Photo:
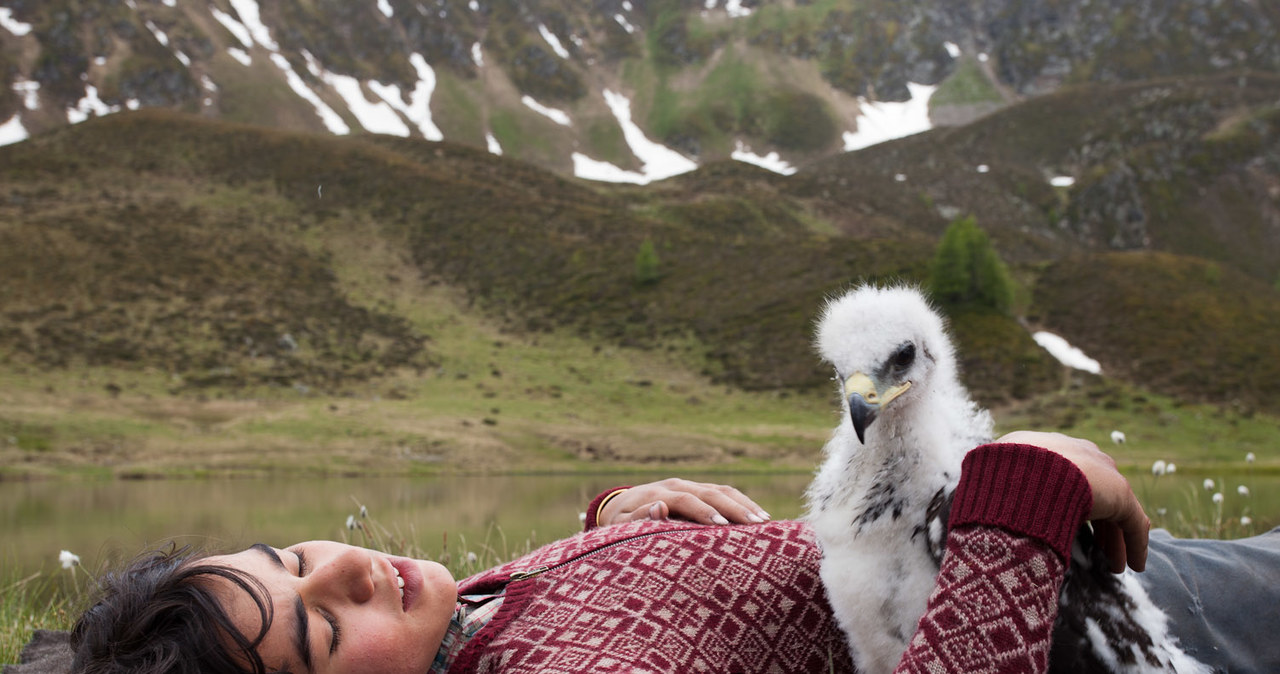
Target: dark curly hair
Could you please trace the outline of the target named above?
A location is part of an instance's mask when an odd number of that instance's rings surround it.
[[[138,557],[122,569],[106,573],[99,581],[98,600],[77,620],[70,637],[75,660],[72,671],[81,674],[267,674],[267,668],[256,651],[271,624],[273,609],[267,590],[258,579],[242,571],[204,562],[210,554],[172,545],[166,550],[157,550]],[[214,595],[212,579],[223,578],[252,597],[261,618],[261,629],[252,638],[241,633]]]

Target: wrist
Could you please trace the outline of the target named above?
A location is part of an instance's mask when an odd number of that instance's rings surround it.
[[[1085,520],[1092,506],[1092,494],[1086,477],[1070,460],[1043,448],[1021,444],[997,443],[982,446],[969,452],[963,461],[961,477],[952,506],[949,526],[953,528],[968,525],[994,526],[1044,541],[1064,559],[1069,558],[1071,545],[1079,527]]]
[[[589,530],[605,524],[602,517],[606,505],[616,497],[629,490],[631,487],[620,487],[602,493],[594,499],[588,507],[587,514],[587,519],[585,523],[585,529]]]

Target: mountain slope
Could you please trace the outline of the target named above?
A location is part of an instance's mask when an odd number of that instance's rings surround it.
[[[378,238],[369,244],[401,250],[424,279],[462,290],[474,303],[522,334],[567,328],[599,343],[664,349],[724,383],[747,388],[816,390],[828,385],[809,348],[811,320],[823,297],[858,279],[921,279],[933,249],[932,225],[895,219],[890,201],[869,203],[862,217],[894,236],[840,234],[847,221],[828,219],[845,202],[797,192],[805,174],[787,178],[735,162],[720,163],[649,187],[602,186],[563,178],[530,165],[464,146],[408,139],[297,134],[144,111],[102,118],[1,149],[0,235],[5,241],[0,287],[7,298],[0,321],[0,344],[8,367],[61,367],[82,362],[173,372],[188,385],[278,383],[341,391],[345,383],[428,368],[435,360],[428,329],[386,307],[354,304],[332,274],[346,245],[316,245],[354,227]],[[1242,400],[1267,410],[1279,403],[1264,363],[1280,361],[1266,337],[1280,309],[1276,292],[1234,269],[1178,256],[1128,253],[1120,257],[1061,257],[1060,252],[1015,267],[1034,293],[1028,318],[1084,345],[1112,376],[1188,399]],[[989,404],[1059,387],[1062,370],[1008,316],[955,315],[970,386]],[[1213,314],[1165,312],[1181,321],[1138,321],[1124,306],[1090,313],[1100,297],[1120,294],[1129,304],[1234,307],[1243,293],[1250,307]],[[1195,386],[1206,361],[1255,364],[1230,386]],[[1188,266],[1218,280],[1184,299],[1168,283],[1146,283]],[[657,253],[656,274],[639,275],[636,258],[647,240]],[[1128,260],[1148,271],[1117,277],[1099,270]],[[1128,365],[1140,356],[1161,364],[1161,376]]]
[[[346,134],[366,131],[453,141],[497,150],[568,174],[603,161],[644,180],[651,175],[610,94],[626,98],[635,130],[701,164],[737,155],[755,162],[772,151],[792,167],[843,151],[851,134],[874,127],[875,104],[912,99],[912,85],[939,85],[937,118],[961,122],[1011,102],[1054,91],[1064,85],[1201,76],[1243,70],[1280,71],[1280,13],[1272,4],[1240,0],[1161,0],[1144,4],[1025,0],[977,0],[961,3],[932,0],[855,0],[796,3],[600,0],[596,2],[480,0],[346,2],[331,0],[259,3],[255,0],[80,2],[76,0],[3,0],[0,47],[0,117],[8,124],[0,142],[118,109],[162,107],[240,122]]]

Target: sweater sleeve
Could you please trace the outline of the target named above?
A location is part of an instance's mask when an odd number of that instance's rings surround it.
[[[1086,477],[1068,460],[1044,449],[1020,445],[994,444],[978,448],[966,455],[952,508],[946,549],[936,585],[897,672],[985,672],[1013,674],[1046,672],[1061,588],[1074,535],[1092,507],[1092,495]]]
[[[606,502],[630,488],[630,486],[622,486],[613,488],[605,491],[596,496],[589,504],[586,511],[586,517],[584,521],[584,531],[589,531],[600,526],[598,519],[600,511]]]

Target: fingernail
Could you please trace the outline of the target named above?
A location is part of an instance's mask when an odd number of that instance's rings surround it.
[[[729,524],[728,520],[718,513],[717,513],[710,518],[715,524],[722,525],[727,525]]]
[[[763,520],[771,520],[771,515],[767,512],[762,510],[758,512],[758,514]]]
[[[764,519],[753,513],[747,513],[747,518],[750,522],[755,523],[761,523],[765,521]]]
[[[657,520],[661,519],[660,507],[658,503],[654,503],[650,505],[648,517],[651,520]]]

